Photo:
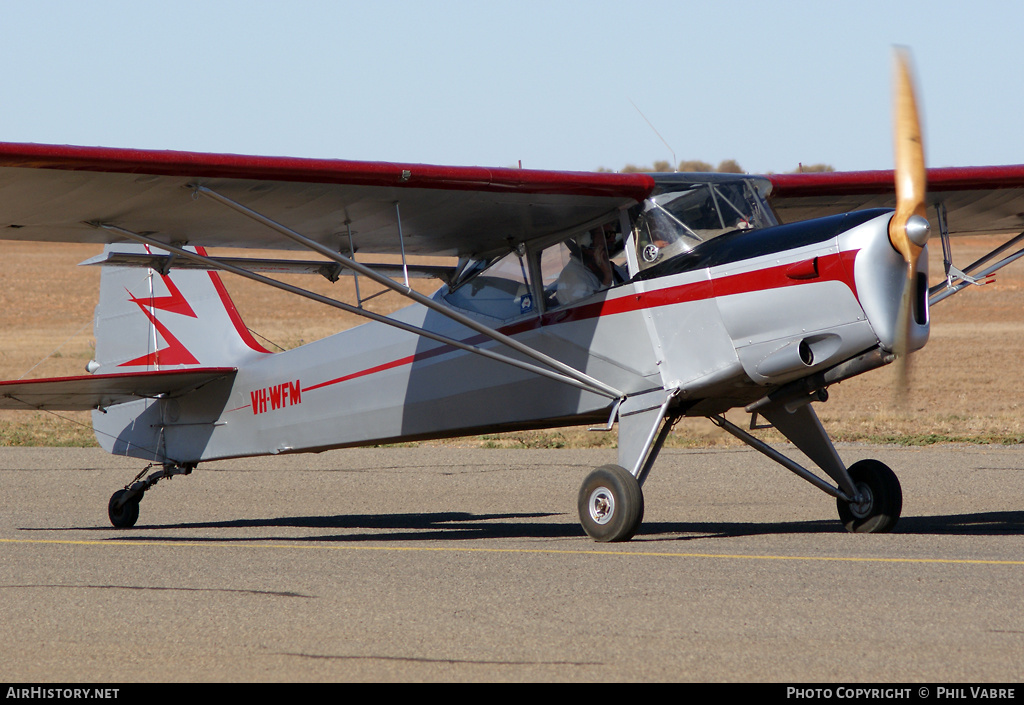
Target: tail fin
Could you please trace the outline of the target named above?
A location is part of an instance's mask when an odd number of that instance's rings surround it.
[[[243,323],[217,272],[190,269],[174,270],[167,276],[144,266],[105,266],[101,275],[99,302],[95,311],[96,363],[92,369],[99,373],[137,372],[144,370],[160,370],[236,366],[246,360],[269,352],[256,342]],[[150,254],[147,245],[107,245],[106,252]]]

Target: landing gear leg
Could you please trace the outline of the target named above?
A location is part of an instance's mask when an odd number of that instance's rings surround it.
[[[719,416],[710,417],[714,423],[757,450],[766,455],[836,499],[840,518],[848,531],[858,533],[881,533],[891,531],[898,521],[902,507],[902,493],[898,479],[888,467],[876,460],[866,460],[856,463],[847,470],[808,402],[794,409],[787,409],[781,405],[766,407],[761,412],[780,432],[823,470],[839,487],[834,486],[768,445]]]
[[[134,482],[113,494],[108,503],[108,516],[112,525],[116,528],[129,528],[135,525],[139,516],[139,504],[145,493],[149,489],[162,479],[172,477],[176,475],[189,475],[196,466],[196,463],[167,463],[159,470],[155,471],[142,479],[152,465],[148,466],[136,477]]]
[[[598,542],[616,542],[627,541],[635,535],[643,519],[644,499],[641,487],[669,433],[678,418],[668,412],[677,390],[671,389],[644,393],[627,399],[615,410],[618,417],[619,463],[601,466],[589,474],[580,488],[577,505],[581,525],[589,536]]]

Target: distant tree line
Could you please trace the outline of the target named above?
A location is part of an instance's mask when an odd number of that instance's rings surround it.
[[[704,172],[735,173],[739,174],[746,173],[736,160],[727,159],[720,162],[716,167],[709,163],[701,160],[682,160],[674,170],[669,161],[655,161],[653,166],[638,166],[629,163],[619,171],[623,173],[677,172]],[[797,168],[787,173],[831,172],[836,170],[830,165],[821,163],[807,165],[800,163]],[[601,167],[597,171],[601,172],[614,171]]]

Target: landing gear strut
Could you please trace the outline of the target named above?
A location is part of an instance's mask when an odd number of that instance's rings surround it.
[[[149,489],[162,479],[172,477],[176,475],[189,475],[197,465],[193,463],[178,464],[174,463],[165,463],[163,467],[142,479],[152,465],[146,467],[129,486],[115,492],[111,497],[108,504],[108,516],[112,525],[116,528],[129,528],[135,525],[139,516],[139,504],[145,493]]]
[[[836,499],[839,516],[847,531],[855,533],[883,533],[892,531],[898,520],[902,509],[902,493],[899,481],[890,468],[876,460],[862,460],[846,469],[808,402],[798,408],[790,410],[781,406],[764,408],[763,412],[775,428],[817,464],[839,486],[834,486],[760,440],[719,416],[711,417],[714,423],[760,452],[766,455]]]
[[[598,542],[626,542],[635,535],[643,519],[644,501],[641,486],[652,467],[669,433],[679,417],[670,411],[679,390],[673,388],[642,393],[623,400],[614,407],[608,426],[605,430],[610,430],[613,419],[618,418],[618,464],[602,465],[589,474],[580,488],[577,505],[580,522],[587,534]]]

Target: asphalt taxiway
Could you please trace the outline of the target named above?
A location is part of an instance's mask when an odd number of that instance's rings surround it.
[[[615,460],[614,451],[382,448],[208,463],[191,475],[163,481],[145,496],[137,526],[117,531],[108,524],[105,507],[112,492],[130,482],[144,464],[91,449],[0,448],[0,662],[7,682],[328,681],[463,681],[1016,682],[1024,679],[1024,447],[950,446],[913,449],[851,445],[839,447],[846,463],[873,456],[892,466],[903,483],[904,515],[892,535],[850,535],[839,525],[834,500],[752,450],[664,450],[645,487],[645,521],[636,539],[624,544],[598,544],[585,537],[576,519],[576,490],[591,467]]]

